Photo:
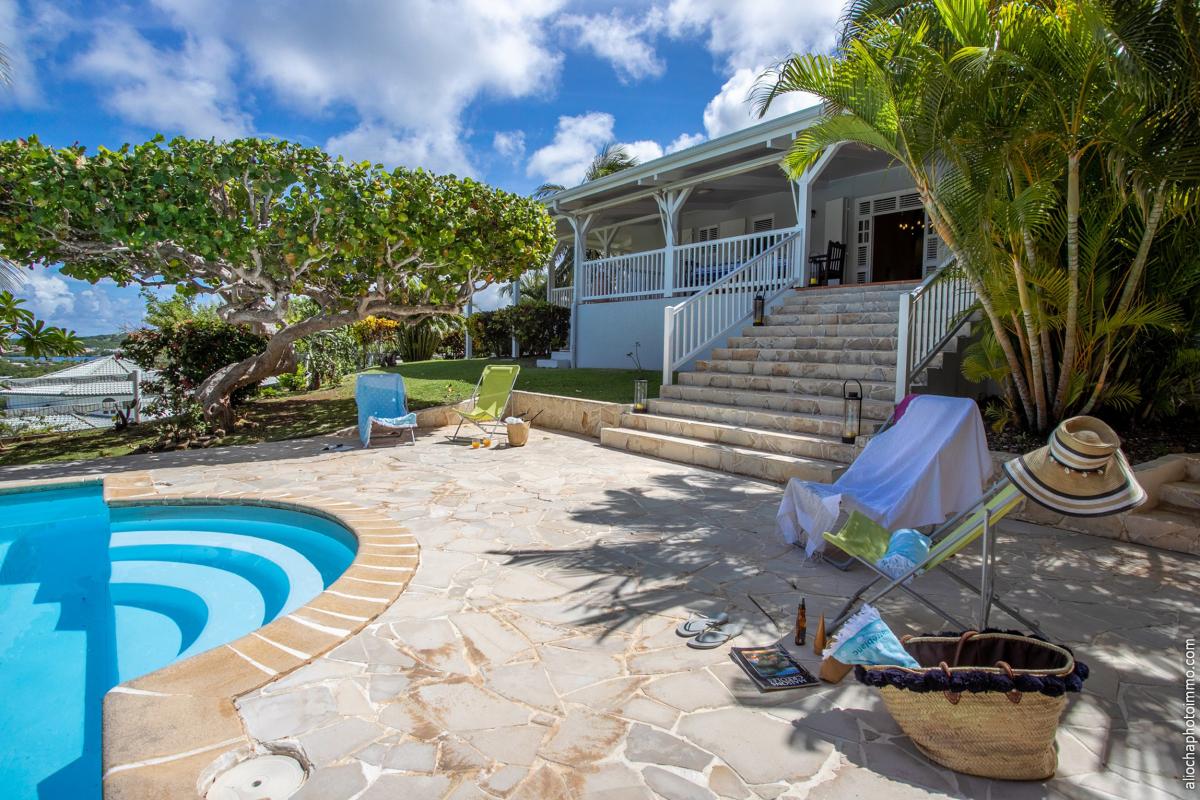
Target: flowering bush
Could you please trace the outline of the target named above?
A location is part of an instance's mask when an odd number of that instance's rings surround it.
[[[157,371],[158,379],[143,381],[143,392],[157,398],[147,409],[153,413],[163,413],[173,418],[182,429],[193,429],[203,421],[203,415],[195,400],[195,388],[208,376],[222,367],[235,363],[262,350],[267,338],[254,332],[248,326],[231,324],[206,316],[193,319],[186,319],[155,329],[142,329],[130,333],[122,343],[120,356],[129,359],[144,369]],[[253,392],[257,384],[252,384],[236,391],[232,398],[235,403],[242,401]]]

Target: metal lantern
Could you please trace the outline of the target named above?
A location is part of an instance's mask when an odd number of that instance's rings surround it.
[[[764,326],[765,304],[765,298],[761,293],[756,295],[753,301],[753,326]]]
[[[633,411],[636,413],[645,413],[647,408],[648,380],[640,379],[634,381],[634,390]]]
[[[862,404],[863,400],[861,382],[855,379],[850,379],[843,382],[843,408],[842,443],[853,444],[860,433]],[[857,391],[850,388],[850,383],[857,384]]]

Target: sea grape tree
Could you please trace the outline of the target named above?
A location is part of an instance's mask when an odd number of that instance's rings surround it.
[[[223,321],[247,324],[267,338],[260,353],[219,368],[202,381],[195,394],[209,422],[227,428],[232,421],[228,397],[238,389],[288,369],[295,341],[372,316],[413,324],[433,316],[458,313],[472,293],[494,282],[511,280],[544,264],[554,244],[553,227],[541,204],[469,179],[335,159],[321,150],[279,140],[245,139],[223,142],[158,138],[143,144],[89,154],[81,147],[52,148],[35,139],[0,142],[0,255],[16,263],[38,266],[61,263],[63,274],[92,281],[107,277],[123,285],[169,286],[185,296],[211,295]],[[288,311],[302,297],[316,303],[320,313],[298,317]]]

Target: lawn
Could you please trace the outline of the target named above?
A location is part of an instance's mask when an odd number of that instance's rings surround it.
[[[354,376],[346,376],[339,385],[312,392],[296,393],[252,400],[239,409],[250,424],[222,440],[221,444],[247,444],[331,433],[357,422],[353,394]],[[0,465],[9,465],[121,456],[156,440],[155,425],[146,424],[119,431],[81,431],[10,443],[0,453]],[[657,395],[661,375],[649,371],[584,369],[537,369],[532,360],[523,359],[516,389],[572,397],[627,403],[633,400],[633,381],[640,377],[648,380],[650,397]],[[515,363],[511,361],[474,359],[468,360],[415,362],[380,371],[397,372],[404,376],[410,408],[414,410],[461,401],[471,395],[483,366],[489,363]]]

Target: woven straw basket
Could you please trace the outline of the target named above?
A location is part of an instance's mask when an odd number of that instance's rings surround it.
[[[1034,637],[1011,633],[969,631],[958,636],[903,637],[903,645],[923,667],[917,670],[894,666],[865,666],[856,671],[861,682],[878,686],[889,712],[922,752],[933,761],[958,772],[997,779],[1040,780],[1054,776],[1057,764],[1055,734],[1067,700],[1064,692],[1080,690],[1088,669],[1066,649]]]

